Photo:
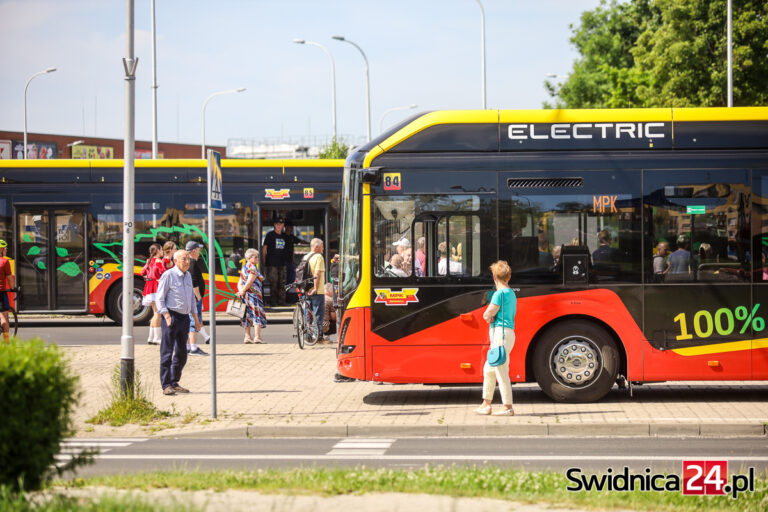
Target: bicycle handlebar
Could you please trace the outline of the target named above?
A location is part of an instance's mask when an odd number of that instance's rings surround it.
[[[288,291],[293,288],[302,285],[309,283],[314,281],[314,277],[311,277],[304,280],[295,282],[287,285],[285,286],[285,290]]]

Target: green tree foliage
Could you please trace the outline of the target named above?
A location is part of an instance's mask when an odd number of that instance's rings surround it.
[[[544,82],[546,90],[555,100],[554,104],[545,103],[545,107],[581,108],[666,107],[727,106],[727,13],[726,0],[631,0],[624,2],[602,0],[600,7],[583,13],[579,27],[572,27],[571,41],[581,55],[565,82],[558,84],[551,81]],[[768,3],[763,0],[733,0],[733,62],[734,106],[768,105]]]
[[[335,136],[328,145],[322,147],[318,155],[320,159],[346,159],[351,147],[339,141]]]
[[[8,344],[0,344],[0,409],[2,416],[0,423],[0,485],[15,487],[21,483],[25,489],[37,489],[48,475],[63,438],[72,434],[71,412],[78,398],[77,384],[78,378],[70,371],[57,346],[47,345],[40,339],[24,342],[13,338]]]

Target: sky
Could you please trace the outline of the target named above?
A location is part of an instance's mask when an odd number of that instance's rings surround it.
[[[296,38],[323,44],[335,60],[337,134],[356,145],[366,140],[365,66],[357,48],[331,38],[338,34],[360,46],[367,55],[370,70],[371,132],[377,136],[382,116],[384,129],[415,113],[429,110],[482,108],[481,37],[480,8],[475,0],[156,0],[158,141],[200,144],[203,103],[211,93],[245,87],[245,92],[212,98],[206,109],[206,144],[225,145],[229,139],[251,139],[267,142],[323,143],[332,133],[331,65],[328,56],[318,47],[291,43]],[[53,66],[58,71],[34,78],[27,91],[28,132],[116,138],[125,138],[125,90],[122,60],[126,55],[126,0],[0,0],[0,47],[5,49],[0,75],[0,130],[22,131],[24,119],[23,87],[32,74]],[[548,74],[567,75],[578,55],[570,42],[571,24],[577,25],[582,12],[596,8],[600,0],[482,0],[485,11],[487,107],[494,109],[536,109],[549,99],[542,85]],[[135,0],[135,53],[139,60],[136,77],[136,140],[152,140],[152,73],[150,0]],[[385,111],[415,104],[414,110]]]

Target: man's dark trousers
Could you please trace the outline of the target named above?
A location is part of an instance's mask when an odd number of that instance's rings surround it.
[[[163,390],[171,386],[177,386],[181,378],[182,371],[187,361],[187,355],[186,346],[190,323],[189,315],[181,314],[169,309],[172,321],[170,328],[168,327],[164,315],[161,319],[162,339],[160,347],[161,354],[160,365],[160,377]]]

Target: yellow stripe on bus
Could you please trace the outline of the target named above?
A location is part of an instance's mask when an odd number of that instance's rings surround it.
[[[223,283],[227,282],[231,284],[236,284],[239,280],[239,276],[228,276],[216,275],[216,283]],[[89,294],[92,294],[96,288],[100,285],[103,279],[97,279],[96,274],[92,274],[92,276],[89,280]],[[103,272],[99,273],[113,273],[118,271],[119,264],[109,263],[102,266]],[[141,273],[142,267],[138,266],[134,266],[134,275],[138,277]],[[203,277],[207,285],[209,281],[209,276],[207,273],[203,273]],[[110,279],[110,283],[116,281],[116,279]],[[219,290],[217,287],[217,291],[228,291],[225,289]]]
[[[768,107],[713,107],[711,108],[677,108],[673,109],[673,122],[679,122],[704,121],[749,121],[768,120]]]
[[[499,111],[495,110],[483,110],[479,111],[442,111],[430,112],[416,119],[370,150],[365,159],[364,163],[364,167],[370,167],[372,160],[383,153],[417,133],[433,126],[444,124],[471,124],[484,123],[497,124],[499,121]]]
[[[768,338],[760,338],[762,339],[747,340],[728,343],[721,343],[696,347],[676,349],[671,350],[676,354],[684,356],[693,356],[713,354],[732,352],[757,349],[768,348]]]

